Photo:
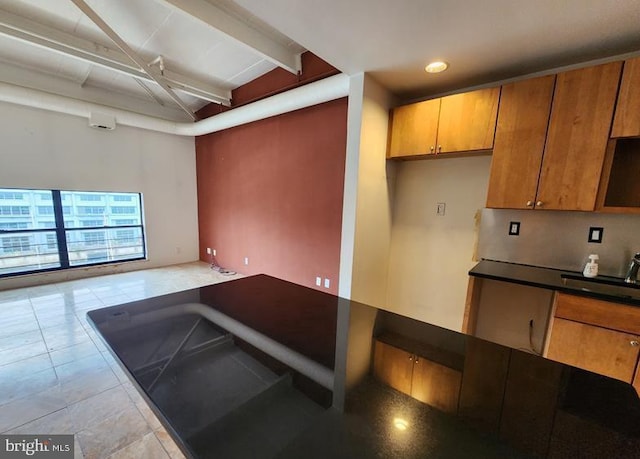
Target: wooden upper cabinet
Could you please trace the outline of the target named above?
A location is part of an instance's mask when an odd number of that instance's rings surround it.
[[[391,139],[389,149],[389,158],[423,155],[435,152],[439,113],[440,109],[440,99],[436,99],[399,107],[392,111],[391,132]]]
[[[595,207],[597,195],[613,114],[621,71],[622,62],[616,62],[562,73],[557,76],[550,121],[537,194],[538,208],[546,209],[592,211]]]
[[[457,152],[483,150],[491,150],[493,145],[500,93],[500,87],[496,87],[468,92],[445,97],[441,99],[440,115],[439,119],[437,141],[437,153]]]
[[[633,137],[640,136],[640,58],[636,58],[625,61],[621,84],[618,99],[612,130],[611,137]]]
[[[388,157],[392,158],[424,156],[434,154],[486,150],[492,149],[494,137],[500,91],[499,87],[463,93],[404,106],[393,109],[391,117],[391,134]]]
[[[525,80],[509,84],[503,86],[500,98],[500,106],[497,122],[487,200],[487,208],[503,208],[524,209],[533,207],[535,200],[551,107],[555,79],[555,75]]]

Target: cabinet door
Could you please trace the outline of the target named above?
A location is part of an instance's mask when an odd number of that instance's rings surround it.
[[[559,318],[555,318],[552,326],[547,357],[554,360],[597,373],[615,378],[629,383],[633,381],[634,374],[640,348],[632,343],[638,341],[638,337],[633,335]]]
[[[502,86],[487,198],[487,208],[503,208],[524,209],[532,207],[535,199],[550,113],[555,79],[555,75],[525,80]]]
[[[625,61],[623,73],[614,120],[611,137],[631,137],[640,136],[640,58],[636,58]]]
[[[498,433],[499,425],[502,414],[502,409],[511,353],[510,349],[500,345],[471,337],[467,337],[462,384],[459,405],[459,416],[479,430],[485,432]]]
[[[414,359],[412,354],[408,352],[379,341],[375,341],[374,358],[374,375],[382,382],[399,391],[407,394],[411,394],[412,375],[414,363]]]
[[[562,73],[557,76],[552,109],[537,196],[538,207],[545,209],[594,211],[597,194],[613,113],[621,68],[621,62],[606,64]]]
[[[438,127],[437,148],[438,153],[471,151],[478,150],[489,150],[493,148],[500,91],[499,87],[452,95],[442,98],[441,102],[440,115]]]
[[[418,356],[414,366],[411,392],[411,396],[427,404],[445,412],[456,414],[458,409],[458,404],[462,374],[460,372]]]
[[[440,99],[436,99],[399,107],[392,110],[391,133],[391,139],[389,149],[389,158],[406,157],[434,153],[435,149],[439,113],[440,109]]]

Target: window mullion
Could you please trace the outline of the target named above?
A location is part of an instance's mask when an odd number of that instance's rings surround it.
[[[69,258],[64,221],[62,202],[60,190],[52,190],[52,196],[54,211],[56,234],[59,256],[61,268],[69,268]]]

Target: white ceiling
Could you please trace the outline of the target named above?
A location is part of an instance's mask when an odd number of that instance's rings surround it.
[[[81,39],[86,49],[98,49],[104,54],[114,54],[135,70],[139,68],[121,52],[113,41],[70,0],[0,0],[0,52],[0,81],[21,84],[96,102],[109,104],[175,119],[183,119],[184,115],[159,85],[56,50],[50,45],[62,39],[68,45],[73,45],[75,39]],[[155,0],[86,0],[87,4],[147,63],[161,55],[167,72],[178,73],[180,82],[196,83],[197,88],[206,88],[228,98],[231,90],[277,67],[275,63],[259,51],[238,41],[175,5],[195,5],[198,12],[206,18],[208,3],[204,0],[173,1]],[[303,48],[227,0],[217,0],[215,12],[222,13],[228,23],[239,17],[249,33],[257,33],[260,41],[274,41],[293,56],[302,53]],[[206,100],[178,90],[178,86],[171,85],[189,108],[195,111],[216,98]],[[44,35],[48,37],[47,45],[35,44],[33,39],[24,40],[20,34],[26,26],[31,37]]]
[[[237,0],[238,3],[300,44],[347,73],[364,71],[372,73],[378,81],[400,95],[413,97],[450,91],[611,56],[640,51],[640,0],[358,0]],[[426,63],[433,59],[443,59],[450,63],[450,69],[439,75],[427,75],[423,70]]]
[[[169,83],[187,106],[194,111],[209,102],[199,93],[181,91],[181,84],[228,96],[229,91],[279,66],[293,70],[290,58],[308,49],[349,75],[367,71],[388,88],[403,98],[421,97],[614,56],[640,54],[640,0],[342,0],[84,0],[147,63],[162,54]],[[43,46],[0,27],[0,80],[179,120],[186,116],[153,80],[130,76],[137,66],[127,63],[133,70],[118,72],[101,65],[51,50],[51,39]],[[128,62],[112,41],[70,0],[0,0],[0,24],[14,26],[25,18],[32,21],[27,28],[67,40],[81,39],[81,44],[98,50],[101,57],[116,55],[121,62]],[[438,58],[450,62],[450,69],[443,74],[429,75],[422,70],[427,61]]]

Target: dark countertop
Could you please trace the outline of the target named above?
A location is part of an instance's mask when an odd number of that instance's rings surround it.
[[[640,306],[640,286],[634,287],[616,287],[611,285],[622,280],[607,276],[601,276],[591,279],[584,278],[581,273],[548,268],[531,266],[491,260],[482,260],[468,272],[470,276],[513,283],[552,290],[577,295],[636,306]],[[563,276],[576,281],[574,286],[562,280]],[[585,285],[588,281],[592,285]],[[628,291],[626,295],[623,290]]]
[[[640,400],[634,389],[625,383],[472,337],[260,274],[219,284],[88,312],[89,319],[141,394],[188,457],[203,458],[369,458],[453,458],[604,457],[637,458],[640,450]],[[459,387],[423,384],[432,394],[453,393],[457,397],[453,412],[443,412],[381,383],[372,376],[373,340],[378,336],[459,377]],[[517,272],[517,281],[532,286],[525,269]],[[401,419],[406,430],[395,427]]]

